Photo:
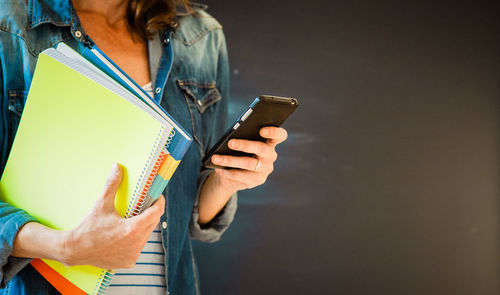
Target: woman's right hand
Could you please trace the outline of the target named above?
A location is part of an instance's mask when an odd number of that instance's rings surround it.
[[[68,265],[92,265],[103,268],[126,268],[134,266],[151,233],[159,222],[160,218],[164,212],[165,201],[162,195],[154,204],[139,215],[127,219],[123,218],[117,213],[114,203],[116,193],[121,181],[123,172],[119,165],[115,164],[101,196],[94,207],[78,226],[67,233],[63,251],[64,263]]]
[[[158,223],[165,207],[165,200],[162,196],[149,208],[137,216],[127,219],[121,217],[117,212],[114,205],[115,196],[122,179],[122,168],[116,164],[109,176],[103,192],[93,208],[77,227],[68,231],[58,231],[35,222],[30,222],[26,224],[19,230],[15,240],[12,256],[32,258],[45,258],[59,261],[67,265],[91,265],[107,269],[118,268],[128,268],[134,265],[150,235]]]

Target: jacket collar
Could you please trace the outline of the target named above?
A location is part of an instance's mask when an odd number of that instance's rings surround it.
[[[72,16],[73,10],[72,5],[70,0],[28,0],[28,28],[32,29],[42,24],[49,23],[59,26],[71,26],[72,22]]]

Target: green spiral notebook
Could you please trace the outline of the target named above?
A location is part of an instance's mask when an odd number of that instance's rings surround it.
[[[96,74],[95,69],[83,66],[55,49],[48,49],[40,54],[29,93],[12,149],[0,182],[0,199],[23,209],[47,226],[62,230],[68,230],[76,227],[92,207],[102,192],[107,177],[114,163],[120,163],[124,168],[124,177],[116,195],[115,206],[120,216],[129,217],[137,213],[152,182],[157,174],[171,175],[179,163],[179,154],[173,161],[167,162],[168,146],[175,134],[179,134],[179,127],[159,114],[135,95],[119,84]],[[89,266],[76,266],[68,267],[56,261],[36,259],[32,265],[63,294],[103,294],[112,276],[112,271]],[[185,145],[190,143],[190,138],[186,137]]]

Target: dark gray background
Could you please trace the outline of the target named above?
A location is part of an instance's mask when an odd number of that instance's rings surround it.
[[[285,125],[290,134],[289,140],[278,148],[279,156],[275,172],[264,186],[240,193],[239,210],[232,226],[217,244],[195,244],[204,294],[464,294],[498,295],[499,287],[500,79],[500,16],[499,1],[339,1],[247,1],[207,0],[209,11],[223,24],[228,42],[232,75],[231,121],[260,93],[299,97],[301,106]]]

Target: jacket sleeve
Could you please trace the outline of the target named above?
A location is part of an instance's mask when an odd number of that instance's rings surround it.
[[[235,193],[229,200],[223,209],[216,215],[212,221],[202,227],[198,224],[199,216],[198,205],[200,192],[203,185],[213,169],[202,169],[198,179],[198,189],[197,196],[193,210],[190,225],[190,234],[193,239],[197,239],[206,242],[214,242],[219,240],[221,236],[227,229],[234,219],[237,207],[237,194]],[[226,44],[224,35],[221,29],[214,32],[214,42],[218,50],[214,57],[216,58],[217,76],[216,84],[221,94],[221,99],[217,104],[217,120],[213,123],[212,136],[209,140],[210,143],[207,149],[211,147],[223,133],[226,127],[229,97],[229,65]]]
[[[18,232],[22,226],[28,222],[37,221],[25,212],[10,205],[0,200],[0,277],[0,288],[4,288],[10,280],[13,277],[31,261],[31,259],[15,257],[11,255],[14,245],[14,241]]]
[[[13,249],[14,241],[20,228],[28,222],[37,220],[22,210],[14,207],[5,202],[0,201],[0,288],[4,288],[12,277],[29,263],[32,259],[19,258],[11,256]],[[0,173],[3,173],[4,168],[9,148],[8,143],[8,133],[9,127],[7,122],[9,122],[8,105],[6,90],[3,83],[2,61],[0,59],[0,111],[1,115],[0,120],[0,145],[1,143]]]

